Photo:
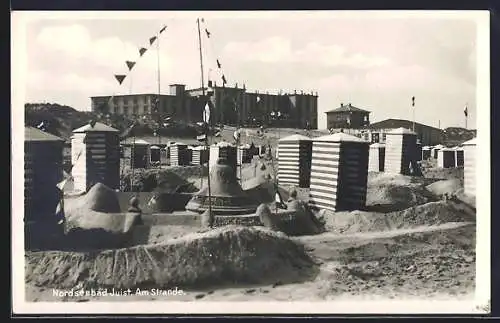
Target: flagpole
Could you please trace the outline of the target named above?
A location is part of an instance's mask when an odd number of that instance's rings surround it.
[[[160,130],[162,121],[161,119],[160,104],[161,86],[160,80],[160,35],[158,32],[156,42],[157,40],[157,76],[158,96],[158,108],[157,106],[158,112],[158,134],[157,132],[158,138],[158,144],[160,147],[161,143],[161,134]]]
[[[200,18],[197,18],[197,28],[198,32],[199,50],[200,64],[201,74],[201,78],[202,96],[204,102],[205,100],[204,76],[202,46],[200,27]],[[207,181],[208,191],[208,195],[209,217],[209,226],[212,228],[214,224],[214,218],[212,213],[211,198],[211,188],[210,173],[210,169],[208,169],[208,177]],[[208,119],[203,121],[206,123],[205,128],[205,146],[208,151],[209,147],[209,124],[210,120]],[[203,109],[207,108],[204,104]],[[205,112],[202,114],[205,115]]]

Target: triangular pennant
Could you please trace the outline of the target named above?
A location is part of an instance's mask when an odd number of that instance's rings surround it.
[[[210,37],[210,31],[209,33],[208,29],[205,29],[206,34],[209,39]]]
[[[143,54],[147,51],[147,48],[142,47],[139,49],[139,53],[142,58]]]
[[[126,77],[126,75],[115,75],[116,80],[118,81],[120,85],[121,85],[124,80]]]
[[[135,66],[136,62],[132,61],[126,61],[126,64],[130,72],[130,69],[131,71],[134,66]]]
[[[220,69],[221,67],[220,61],[218,59],[216,60],[218,68]]]
[[[228,83],[227,82],[226,79],[224,75],[222,75],[222,80],[224,85]]]
[[[165,26],[158,32],[161,33],[164,31],[166,31],[164,30],[168,27],[166,26]]]
[[[153,38],[152,36],[149,40],[150,45],[152,45],[155,41],[157,38],[155,35]]]

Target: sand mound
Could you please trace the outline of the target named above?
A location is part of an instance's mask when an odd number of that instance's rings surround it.
[[[282,235],[265,229],[229,226],[200,234],[190,234],[177,239],[173,239],[161,245],[139,246],[130,248],[87,253],[65,252],[27,252],[26,257],[26,282],[39,286],[59,288],[75,288],[75,286],[109,288],[162,288],[177,287],[188,288],[192,286],[200,287],[219,284],[256,283],[268,284],[280,281],[284,283],[298,282],[318,273],[312,259],[305,252],[303,247]]]
[[[381,213],[357,211],[349,212],[340,212],[334,213],[324,212],[323,217],[326,229],[336,233],[345,233],[349,234],[363,232],[372,232],[385,231],[397,229],[405,229],[423,226],[437,225],[452,222],[471,222],[475,221],[474,216],[468,212],[459,208],[452,202],[439,201],[416,206],[405,210],[388,213]]]
[[[80,197],[75,201],[80,209],[90,210],[98,212],[113,213],[118,213],[121,211],[119,201],[116,192],[110,188],[101,183],[97,183],[84,195]]]
[[[243,182],[242,185],[243,190],[249,194],[253,199],[261,202],[262,203],[271,203],[275,201],[275,186],[273,182],[267,179],[262,176],[259,176]],[[290,192],[284,188],[279,186],[278,190],[280,194],[285,201],[289,199]]]
[[[422,168],[423,176],[430,179],[459,179],[463,180],[464,172],[464,168],[462,167],[450,168],[438,168],[433,165],[431,166],[423,166]]]
[[[366,204],[368,211],[387,212],[405,209],[412,206],[426,203],[434,199],[425,188],[425,181],[418,178],[394,174],[383,174],[370,176],[367,185],[367,197]]]
[[[266,227],[274,231],[282,232],[290,236],[311,235],[320,233],[324,231],[324,225],[315,216],[309,208],[304,202],[295,200],[287,204],[289,205],[287,211],[280,210],[276,214],[274,209],[271,210],[267,205],[263,204],[260,205],[256,213],[259,217],[262,224]]]
[[[444,180],[433,183],[427,186],[426,187],[427,190],[433,194],[437,196],[441,196],[445,194],[449,194],[449,195],[457,193],[463,186],[463,180],[457,179],[447,179],[449,180]]]

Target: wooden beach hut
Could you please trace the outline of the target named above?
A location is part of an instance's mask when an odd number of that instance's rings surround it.
[[[369,156],[369,160],[368,167],[369,171],[374,172],[383,172],[384,170],[385,156],[385,144],[379,143],[374,143],[370,145]]]
[[[464,165],[464,151],[463,147],[457,146],[455,148],[454,146],[455,154],[455,167],[463,167]]]
[[[385,163],[384,167],[384,171],[388,173],[400,174],[407,175],[411,174],[410,166],[415,166],[417,161],[416,154],[416,133],[406,128],[398,128],[391,131],[387,132],[386,137]]]
[[[471,196],[476,196],[476,146],[477,138],[468,141],[462,144],[464,152],[464,194]]]
[[[131,166],[135,169],[146,169],[150,168],[151,154],[150,147],[150,143],[142,139],[137,139],[132,142],[131,147]]]
[[[296,186],[302,188],[308,188],[310,184],[312,151],[312,141],[309,137],[297,134],[281,138],[278,142],[278,178],[280,185],[285,185]]]
[[[177,142],[170,145],[170,165],[173,166],[185,166],[190,165],[191,161],[191,154],[188,148],[188,145],[181,142]]]
[[[454,149],[444,147],[438,151],[437,166],[439,168],[453,168],[456,166],[455,155],[456,154]]]
[[[431,156],[431,147],[429,146],[425,146],[423,147],[422,148],[422,155],[421,159],[424,160],[428,160]]]
[[[120,185],[120,152],[119,131],[107,125],[98,122],[93,125],[89,124],[74,130],[73,131],[71,140],[72,152],[72,161],[73,169],[72,173],[74,180],[74,187],[76,191],[86,191],[99,182],[113,189],[119,189]]]
[[[314,138],[313,137],[310,191],[311,198],[310,203],[315,206],[333,211],[360,209],[364,207],[366,203],[366,197],[369,153],[369,142],[363,140],[357,137],[343,133],[335,133],[335,134]]]
[[[194,165],[202,165],[207,163],[209,158],[209,151],[206,147],[202,146],[197,146],[192,148],[192,159],[191,163]]]

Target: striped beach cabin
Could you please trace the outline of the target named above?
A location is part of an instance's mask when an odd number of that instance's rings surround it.
[[[431,147],[429,146],[425,146],[423,147],[422,148],[422,155],[421,159],[424,160],[428,160],[431,156]]]
[[[410,175],[410,165],[416,165],[416,143],[417,137],[415,132],[405,128],[398,128],[391,131],[386,134],[386,141],[385,160],[384,171],[388,173]]]
[[[464,165],[464,151],[463,147],[457,146],[458,147],[454,147],[455,153],[455,167],[463,167]]]
[[[56,208],[60,197],[60,193],[57,184],[63,180],[63,152],[64,140],[61,138],[32,127],[25,127],[24,150],[24,204],[25,208],[24,212],[25,222],[38,221],[38,220],[45,221],[55,218]]]
[[[379,143],[372,143],[374,144],[370,145],[369,156],[368,170],[372,172],[383,172],[384,170],[385,156],[385,144]]]
[[[476,196],[476,143],[477,141],[475,137],[474,139],[467,141],[462,144],[464,152],[464,194],[471,196]]]
[[[188,145],[181,142],[177,142],[170,145],[170,165],[173,166],[185,166],[190,165],[191,161],[191,154],[188,148]]]
[[[72,173],[74,180],[74,187],[75,191],[86,191],[99,182],[113,189],[119,189],[120,185],[120,150],[119,131],[107,125],[97,122],[93,127],[89,124],[77,129],[73,130],[71,141],[71,146],[72,162],[73,168]]]
[[[311,175],[310,192],[311,198],[310,203],[314,206],[333,211],[362,209],[366,203],[369,150],[369,142],[363,140],[357,137],[343,133],[335,133],[335,134],[319,137],[313,139],[312,152]]]
[[[308,188],[310,184],[312,151],[312,141],[309,137],[297,134],[279,139],[278,145],[278,178],[280,185],[285,185],[296,186],[302,188]]]
[[[455,149],[444,147],[446,148],[443,148],[438,151],[437,166],[439,168],[454,168],[456,165],[455,156],[456,152]]]
[[[209,156],[209,151],[206,147],[202,146],[197,146],[192,148],[192,159],[191,161],[192,165],[202,165],[208,162]]]

